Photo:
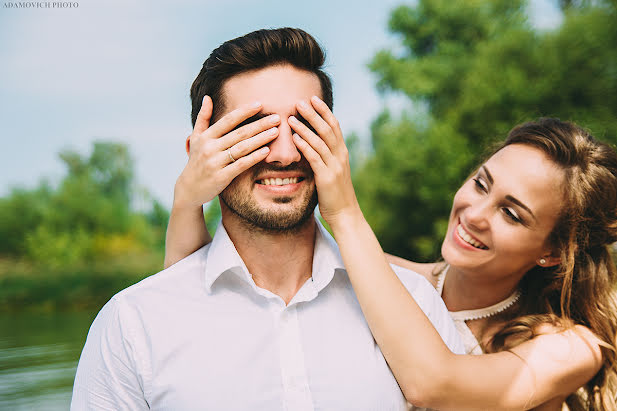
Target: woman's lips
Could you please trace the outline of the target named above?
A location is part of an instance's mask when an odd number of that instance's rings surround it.
[[[487,250],[488,248],[486,245],[474,237],[466,231],[460,222],[455,229],[455,233],[459,239],[461,239],[465,243],[476,249]]]

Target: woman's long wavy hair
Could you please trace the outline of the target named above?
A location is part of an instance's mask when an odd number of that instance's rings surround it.
[[[597,410],[604,411],[617,409],[617,369],[615,348],[617,339],[617,304],[616,299],[617,273],[610,249],[617,240],[617,153],[609,145],[599,142],[585,130],[574,124],[556,119],[544,118],[534,122],[524,123],[511,130],[507,138],[495,152],[509,145],[522,144],[540,149],[566,173],[563,184],[564,206],[549,239],[562,260],[558,266],[546,268],[537,266],[525,275],[519,285],[522,292],[521,300],[507,322],[494,336],[485,348],[487,352],[507,350],[539,334],[539,325],[549,322],[562,328],[578,324],[588,327],[603,341],[602,352],[603,365],[600,371],[583,387],[565,400],[571,410]]]

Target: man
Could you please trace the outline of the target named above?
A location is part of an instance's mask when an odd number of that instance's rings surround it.
[[[332,108],[332,88],[328,77],[321,69],[325,55],[312,37],[298,29],[260,30],[224,43],[208,57],[192,88],[194,134],[189,145],[201,144],[209,134],[219,149],[209,154],[219,165],[245,168],[220,194],[222,221],[211,243],[167,269],[117,294],[104,306],[92,326],[76,373],[72,409],[154,409],[177,410],[199,409],[224,410],[406,410],[406,402],[368,328],[340,258],[335,242],[313,215],[317,200],[313,172],[293,143],[293,118],[300,118],[296,106],[316,96]],[[423,278],[399,267],[396,271],[452,350],[461,350],[459,337],[440,298]],[[269,150],[242,149],[240,131],[269,141]],[[266,123],[272,119],[277,124],[276,137],[265,137]],[[202,104],[213,109],[211,122],[204,117]],[[212,96],[212,107],[205,95]]]

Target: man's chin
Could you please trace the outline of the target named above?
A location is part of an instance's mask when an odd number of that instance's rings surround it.
[[[309,212],[303,212],[302,214],[285,212],[275,212],[271,211],[250,215],[243,215],[233,212],[238,217],[247,225],[254,229],[270,233],[290,233],[297,232],[308,224],[309,224],[312,219],[314,209]]]
[[[317,202],[317,196],[315,192],[313,195],[308,198],[289,197],[283,196],[265,201],[236,202],[224,195],[220,197],[229,210],[245,224],[255,229],[270,233],[295,232],[306,226],[311,221]]]

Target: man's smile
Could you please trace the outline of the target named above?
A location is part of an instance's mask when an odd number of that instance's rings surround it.
[[[297,171],[280,171],[276,172],[268,172],[261,175],[255,181],[255,187],[260,191],[275,195],[290,195],[298,192],[307,180],[305,176]]]
[[[295,184],[304,180],[304,177],[287,177],[283,178],[277,177],[273,177],[267,178],[257,180],[257,184],[266,185],[271,185],[282,186],[291,184]]]

